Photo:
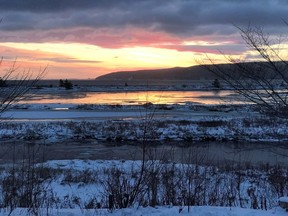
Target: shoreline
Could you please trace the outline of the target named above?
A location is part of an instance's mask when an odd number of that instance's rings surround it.
[[[146,134],[148,140],[186,142],[200,141],[237,142],[241,141],[250,142],[284,142],[288,141],[288,137],[286,132],[288,129],[288,120],[277,118],[269,119],[269,117],[260,114],[256,111],[254,106],[248,105],[219,105],[221,106],[213,105],[168,105],[162,106],[150,104],[147,106],[142,105],[136,106],[123,106],[87,105],[76,105],[63,106],[58,110],[60,104],[51,104],[50,106],[34,105],[19,107],[15,110],[10,110],[2,115],[2,123],[0,126],[0,139],[11,138],[18,137],[19,140],[45,140],[52,143],[61,140],[77,140],[79,141],[88,139],[112,141],[136,141],[143,138],[143,128],[147,125],[149,129]]]

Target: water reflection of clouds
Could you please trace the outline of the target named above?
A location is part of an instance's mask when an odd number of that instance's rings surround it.
[[[29,100],[52,100],[63,99],[65,100],[70,99],[85,98],[87,95],[87,93],[83,92],[75,92],[71,93],[67,93],[47,94],[32,94],[28,96]]]
[[[144,104],[148,102],[155,104],[176,104],[191,103],[214,104],[218,104],[223,103],[224,100],[229,100],[231,103],[231,98],[235,103],[239,99],[232,95],[232,91],[221,91],[216,94],[212,91],[140,91],[136,92],[78,92],[42,94],[38,94],[32,95],[26,99],[25,103],[49,103],[72,104],[108,104],[133,105]]]

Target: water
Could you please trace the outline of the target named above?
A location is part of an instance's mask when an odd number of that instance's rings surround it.
[[[45,104],[49,103],[66,104],[107,104],[114,105],[118,104],[123,105],[134,105],[143,104],[149,102],[156,104],[182,104],[189,103],[212,104],[241,103],[241,100],[232,93],[234,92],[226,90],[227,91],[139,91],[117,92],[85,92],[71,91],[73,92],[66,91],[43,93],[32,94],[24,101],[27,103]]]
[[[139,86],[133,90],[127,91],[123,91],[123,87],[119,89],[112,86],[105,88],[100,86],[96,92],[94,87],[81,88],[68,91],[56,88],[46,88],[35,93],[26,98],[25,103],[45,104],[49,103],[54,104],[105,104],[136,105],[150,102],[154,104],[182,104],[189,103],[212,104],[223,104],[240,103],[244,102],[231,91],[210,91],[188,90],[190,91],[160,90],[149,91],[143,90],[137,90]],[[182,144],[165,142],[165,144],[161,143],[154,146],[150,149],[158,159],[163,159],[168,161],[185,162],[187,158],[192,156],[192,163],[197,162],[215,164],[219,163],[223,164],[228,163],[239,163],[243,164],[247,163],[258,164],[262,163],[281,164],[287,165],[288,148],[279,148],[279,144],[231,143],[183,143],[184,147],[179,145]],[[45,155],[45,160],[76,159],[113,159],[122,160],[141,159],[141,148],[135,143],[99,143],[96,141],[86,141],[84,142],[70,141],[68,142],[40,145],[42,152],[39,159],[40,161]],[[11,145],[14,144],[10,142],[6,145],[4,144],[0,145],[4,154],[0,155],[0,159],[4,162],[13,158],[11,148],[14,146],[20,161],[21,160],[26,147],[22,144]],[[32,142],[32,146],[38,146]]]
[[[165,162],[190,163],[225,166],[226,165],[245,165],[250,164],[256,166],[266,164],[287,166],[288,148],[280,143],[241,143],[201,142],[197,143],[177,142],[150,142],[148,149],[147,159],[153,159],[162,160]],[[108,160],[141,160],[142,154],[141,144],[136,142],[127,142],[115,143],[92,141],[88,140],[80,143],[76,141],[61,142],[50,144],[46,144],[41,141],[39,143],[28,141],[19,143],[11,141],[2,142],[0,146],[1,151],[0,158],[0,163],[12,162],[12,158],[17,161],[28,159],[31,153],[36,152],[35,159],[38,162],[53,160],[73,159]]]
[[[145,81],[141,80],[111,80],[107,81],[91,80],[71,80],[74,85],[73,90],[66,90],[62,88],[58,88],[59,82],[58,80],[43,80],[38,84],[45,87],[32,94],[24,101],[27,103],[38,103],[77,104],[95,104],[128,105],[136,105],[150,102],[154,104],[181,104],[190,103],[213,104],[242,103],[242,99],[235,97],[234,92],[229,90],[217,91],[209,90],[212,82],[211,80],[149,80]]]

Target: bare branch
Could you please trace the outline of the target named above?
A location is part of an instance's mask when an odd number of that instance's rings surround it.
[[[0,86],[0,115],[4,112],[14,104],[24,99],[26,95],[36,84],[36,83],[44,77],[47,69],[47,66],[43,69],[39,69],[39,72],[35,75],[37,76],[33,77],[33,73],[29,70],[28,71],[24,70],[18,73],[19,69],[20,68],[16,66],[16,59],[13,64],[9,69],[3,76],[1,79],[2,83],[6,83],[5,84],[4,86]],[[1,60],[0,64],[2,62],[2,58]]]
[[[228,64],[224,65],[216,65],[213,60],[209,58],[210,64],[208,65],[201,65],[206,69],[215,74],[237,93],[245,98],[249,101],[259,106],[260,110],[266,113],[272,113],[277,116],[288,118],[288,61],[281,56],[281,38],[271,39],[270,35],[264,33],[262,28],[249,25],[248,27],[244,28],[237,26],[235,26],[240,32],[241,37],[249,49],[256,52],[262,59],[257,62],[247,62],[234,59],[230,56],[226,57]],[[287,25],[287,21],[283,22]]]

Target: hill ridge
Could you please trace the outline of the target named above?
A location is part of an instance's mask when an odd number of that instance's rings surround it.
[[[164,80],[185,80],[210,79],[215,77],[216,76],[202,67],[202,66],[198,65],[197,66],[183,67],[164,68],[162,69],[147,69],[131,71],[121,71],[113,72],[97,77],[96,80],[131,80],[145,80],[149,79]]]
[[[114,72],[104,75],[97,77],[96,80],[120,80],[124,81],[135,80],[205,80],[203,79],[209,80],[214,79],[218,77],[214,72],[209,71],[205,65],[195,65],[197,66],[183,67],[176,67],[170,68],[145,70],[129,71],[122,71]],[[246,71],[264,71],[258,74],[261,76],[266,76],[270,74],[270,76],[275,78],[275,73],[269,64],[269,62],[244,62],[237,64],[219,64],[215,65],[215,71],[225,71],[233,73],[236,75],[242,72],[244,67]],[[280,67],[286,66],[287,63],[283,62],[274,62]]]

